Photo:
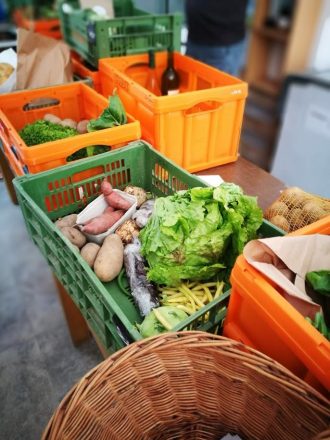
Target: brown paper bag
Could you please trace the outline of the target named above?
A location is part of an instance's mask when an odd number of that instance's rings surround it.
[[[17,38],[17,76],[16,89],[18,90],[45,87],[67,83],[73,81],[70,53],[70,49],[64,42],[53,39],[34,32],[19,28]]]
[[[254,267],[278,285],[284,293],[283,295],[287,301],[301,313],[313,319],[316,312],[320,310],[320,306],[314,302],[307,294],[305,288],[305,278],[307,272],[325,269],[330,269],[330,236],[315,234],[314,235],[277,237],[250,241],[244,248],[243,253],[247,261]]]

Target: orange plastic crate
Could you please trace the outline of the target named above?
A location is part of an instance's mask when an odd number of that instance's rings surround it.
[[[91,79],[93,83],[93,88],[98,92],[102,91],[101,90],[99,74],[100,73],[96,70],[92,70],[86,66],[84,62],[80,57],[80,56],[73,52],[71,52],[71,58],[73,74],[77,75],[79,78],[84,79]]]
[[[231,273],[231,281],[232,289],[227,314],[224,325],[223,335],[242,342],[266,354],[281,363],[295,374],[325,394],[329,394],[330,388],[330,342],[311,325],[307,322],[303,316],[280,295],[278,287],[247,263],[243,256],[239,256]],[[330,216],[299,230],[290,235],[301,235],[319,233],[330,234]]]
[[[45,36],[57,39],[61,39],[62,37],[60,26],[60,19],[41,19],[35,20],[29,19],[25,16],[23,11],[17,8],[13,13],[13,19],[16,25],[25,29],[40,33]]]
[[[99,59],[99,67],[101,86],[101,93],[107,95],[115,86],[128,111],[141,122],[142,136],[164,155],[189,171],[194,172],[211,167],[235,161],[238,156],[239,141],[245,102],[247,94],[247,84],[239,79],[229,75],[205,64],[178,53],[174,53],[174,65],[180,76],[180,93],[177,95],[157,97],[145,88],[148,72],[148,54]],[[156,70],[159,83],[162,73],[167,65],[167,52],[156,53]]]
[[[51,113],[63,119],[68,118],[78,121],[82,119],[97,118],[108,105],[108,100],[90,87],[79,82],[59,86],[23,91],[0,95],[0,138],[2,142],[5,154],[13,171],[17,175],[22,175],[28,173],[36,173],[67,164],[66,158],[73,153],[85,147],[93,145],[104,145],[109,146],[109,150],[121,147],[131,141],[139,139],[141,134],[140,124],[128,114],[128,123],[124,125],[71,137],[30,147],[26,145],[18,133],[25,125],[42,118],[47,113]],[[26,109],[28,104],[42,99],[52,100],[52,105],[45,107],[43,102],[39,103],[41,107],[30,110]]]

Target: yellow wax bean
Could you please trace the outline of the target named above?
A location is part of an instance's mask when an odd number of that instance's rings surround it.
[[[223,293],[224,282],[222,281],[223,282],[219,282],[216,292],[214,296],[214,299],[218,297],[219,296]]]

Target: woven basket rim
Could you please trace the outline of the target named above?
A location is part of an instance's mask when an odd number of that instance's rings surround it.
[[[64,425],[74,411],[77,404],[92,392],[95,386],[110,379],[112,371],[119,369],[123,371],[126,363],[136,361],[141,357],[166,350],[188,346],[190,351],[200,348],[206,348],[210,350],[222,350],[227,356],[235,358],[262,375],[273,380],[295,399],[299,399],[330,419],[330,402],[322,395],[308,384],[296,376],[283,366],[274,360],[262,353],[239,342],[220,336],[198,331],[183,331],[166,333],[135,342],[116,352],[85,374],[72,388],[65,396],[58,406],[44,431],[42,440],[55,439],[54,434]]]

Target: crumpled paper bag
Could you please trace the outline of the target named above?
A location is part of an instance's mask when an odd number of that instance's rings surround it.
[[[73,81],[73,78],[69,46],[64,42],[50,38],[34,32],[19,28],[17,34],[17,57],[18,61],[17,68],[17,81],[16,90],[45,87],[67,83]]]
[[[307,272],[325,269],[330,269],[330,236],[317,234],[302,236],[288,236],[262,239],[250,241],[245,247],[243,251],[243,255],[250,264],[275,283],[282,289],[284,298],[304,316],[308,316],[313,320],[316,312],[320,311],[320,306],[311,300],[307,294],[305,288],[305,277]]]
[[[16,89],[16,82],[17,60],[17,55],[16,53],[12,48],[5,50],[0,53],[0,63],[6,63],[11,65],[14,69],[14,70],[8,78],[4,83],[0,85],[0,93],[8,93]]]

